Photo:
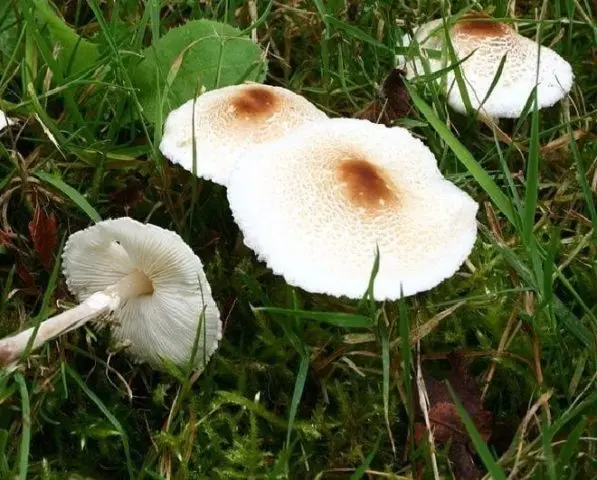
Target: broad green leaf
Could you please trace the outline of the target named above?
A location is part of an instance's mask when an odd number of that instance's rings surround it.
[[[135,87],[139,89],[139,101],[144,110],[145,117],[151,122],[160,123],[165,114],[192,98],[203,89],[207,90],[240,83],[246,80],[258,82],[263,81],[266,69],[259,46],[231,25],[203,19],[191,21],[180,27],[173,28],[150,47],[142,52],[143,60],[134,67],[131,77]]]
[[[52,43],[55,47],[59,47],[57,61],[61,70],[64,75],[75,74],[92,67],[97,64],[100,54],[99,46],[81,37],[59,17],[47,0],[33,0],[34,9],[34,13],[39,26],[42,30],[47,29]]]
[[[0,66],[4,66],[13,53],[15,48],[17,47],[19,34],[19,25],[13,9],[9,1],[0,6]]]

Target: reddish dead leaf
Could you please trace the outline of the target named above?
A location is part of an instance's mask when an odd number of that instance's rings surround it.
[[[480,479],[483,475],[482,473],[475,463],[470,451],[468,449],[466,445],[462,443],[456,442],[450,447],[449,456],[453,464],[452,468],[453,468],[455,478],[460,479]]]
[[[28,225],[30,235],[33,242],[34,249],[42,265],[49,271],[53,261],[53,254],[55,251],[58,243],[57,234],[57,220],[56,216],[53,212],[49,215],[44,212],[37,203],[35,210],[33,220]]]
[[[13,243],[11,239],[9,234],[4,231],[0,229],[0,245],[11,246],[13,246]]]
[[[375,123],[381,123],[387,126],[391,126],[395,121],[408,115],[411,109],[409,96],[404,84],[403,71],[399,69],[394,69],[386,78],[377,97],[360,111],[355,114],[355,118],[365,119]]]
[[[21,280],[26,288],[35,288],[35,280],[33,276],[27,267],[23,263],[19,261],[16,266],[16,271],[17,275]]]
[[[481,474],[475,465],[469,438],[465,427],[461,420],[446,384],[431,377],[424,375],[426,389],[429,400],[429,421],[436,445],[440,445],[450,443],[449,457],[454,466],[454,470],[459,472],[457,478],[468,480],[481,478]],[[481,390],[475,380],[468,373],[458,357],[451,358],[452,370],[447,379],[460,401],[471,417],[483,440],[487,442],[491,436],[493,416],[491,412],[484,409],[481,397]],[[420,444],[427,436],[427,429],[423,419],[415,422],[414,439],[416,444]]]

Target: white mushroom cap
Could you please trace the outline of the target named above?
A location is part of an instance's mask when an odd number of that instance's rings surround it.
[[[9,126],[14,125],[15,123],[12,119],[7,116],[1,109],[0,111],[0,132]]]
[[[405,296],[430,289],[455,272],[468,256],[476,239],[476,213],[479,207],[468,195],[443,178],[429,149],[405,129],[398,127],[391,128],[358,119],[331,119],[300,127],[285,139],[265,145],[248,154],[249,158],[238,164],[231,177],[228,193],[231,210],[244,235],[244,242],[277,274],[283,275],[287,282],[311,292],[360,298],[366,291],[373,267],[377,244],[380,252],[380,266],[374,285],[374,295],[378,300],[400,298],[402,288]]]
[[[415,29],[415,39],[418,44],[420,49],[441,51],[443,42],[442,43],[441,31],[443,19],[436,19],[419,26]],[[423,63],[419,57],[411,54],[412,58],[409,59],[409,55],[396,55],[397,67],[405,69],[407,78],[412,78],[418,75],[423,75],[426,73]],[[442,68],[442,60],[431,57],[425,57],[429,65],[431,73]],[[412,48],[413,39],[411,35],[407,33],[403,37],[398,45],[399,47],[408,48]],[[426,52],[420,52],[424,55]]]
[[[484,14],[471,14],[465,16],[450,28],[450,37],[457,60],[465,60],[459,65],[467,86],[467,92],[473,109],[480,109],[486,116],[501,118],[516,118],[520,116],[534,88],[537,84],[538,108],[550,107],[569,93],[572,86],[574,77],[570,64],[554,51],[518,34],[511,25],[492,21]],[[434,20],[417,29],[415,36],[423,48],[442,49],[443,29],[441,20]],[[455,79],[454,71],[450,70],[446,75],[449,105],[457,111],[465,113],[467,109]],[[420,59],[415,59],[408,65],[407,78],[425,74]],[[436,71],[450,64],[446,47],[442,60],[430,60],[429,64],[431,71]],[[499,79],[490,96],[486,99],[504,55],[506,59]]]
[[[211,294],[210,286],[205,276],[201,261],[176,233],[150,224],[143,224],[127,217],[103,221],[71,235],[65,245],[63,256],[63,270],[69,290],[81,301],[116,284],[124,278],[135,278],[135,272],[141,272],[151,283],[153,293],[129,296],[114,312],[117,320],[116,324],[110,324],[113,337],[121,341],[130,341],[129,351],[136,359],[160,366],[162,357],[178,365],[186,365],[190,360],[199,326],[202,322],[195,364],[195,369],[202,370],[210,356],[217,348],[222,335],[220,314]]]
[[[226,186],[231,172],[235,164],[245,151],[253,146],[278,138],[297,126],[309,121],[327,118],[325,114],[304,98],[284,88],[252,83],[230,86],[206,92],[196,99],[190,100],[169,114],[165,123],[160,149],[165,156],[189,171],[193,172],[193,121],[195,126],[196,172],[198,176]]]

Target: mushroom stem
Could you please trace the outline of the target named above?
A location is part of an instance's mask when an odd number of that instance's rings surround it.
[[[124,277],[115,284],[108,287],[104,290],[105,294],[118,298],[122,301],[132,297],[134,297],[146,294],[151,294],[154,292],[153,283],[146,274],[139,270],[135,270]]]
[[[153,283],[142,271],[136,270],[121,279],[115,284],[109,286],[101,292],[94,293],[77,306],[60,314],[45,320],[40,325],[31,347],[31,351],[35,350],[48,341],[62,334],[79,327],[103,314],[116,310],[121,304],[129,298],[153,293]],[[34,326],[16,335],[0,340],[0,366],[9,365],[17,360],[25,350],[29,341],[35,330]]]
[[[512,138],[507,135],[499,126],[499,119],[490,116],[483,113],[484,112],[478,112],[478,119],[483,123],[489,127],[496,135],[498,139],[504,143],[511,145],[513,144]]]

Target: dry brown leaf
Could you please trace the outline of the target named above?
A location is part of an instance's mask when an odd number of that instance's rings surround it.
[[[35,288],[35,280],[33,276],[27,267],[19,260],[16,264],[16,271],[17,275],[21,280],[26,288]]]
[[[9,246],[13,246],[13,243],[11,239],[9,234],[4,231],[0,229],[0,246],[2,245]]]
[[[383,82],[382,87],[377,97],[364,108],[355,114],[355,118],[364,119],[376,123],[381,123],[387,126],[391,126],[395,121],[408,115],[411,109],[410,98],[404,84],[403,71],[399,69],[393,69]]]
[[[481,478],[481,474],[475,465],[468,435],[445,382],[439,381],[425,374],[425,382],[429,404],[429,419],[436,445],[450,443],[449,457],[454,466],[454,470],[458,472],[458,478],[469,480]],[[467,410],[483,440],[487,442],[491,436],[492,430],[493,414],[483,408],[482,393],[475,379],[469,375],[460,359],[456,357],[451,357],[452,370],[447,379],[463,406]],[[415,444],[420,444],[427,436],[427,429],[423,421],[416,421],[414,428],[414,436]]]
[[[46,214],[37,203],[35,210],[33,220],[28,225],[29,232],[33,243],[34,249],[42,265],[48,270],[50,270],[54,259],[53,255],[58,244],[57,233],[57,219],[55,213]]]

